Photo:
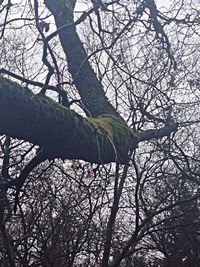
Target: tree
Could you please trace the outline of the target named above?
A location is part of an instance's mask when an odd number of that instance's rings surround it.
[[[112,181],[113,192],[109,194],[109,189],[105,186],[107,203],[111,208],[106,207],[107,222],[101,229],[103,241],[96,245],[102,248],[95,255],[96,261],[103,266],[117,266],[125,260],[130,263],[129,259],[138,251],[138,246],[146,236],[150,236],[151,229],[164,220],[165,212],[183,203],[191,202],[200,196],[195,190],[188,199],[184,194],[181,200],[174,199],[170,203],[169,198],[173,195],[169,183],[176,176],[189,180],[191,184],[199,185],[198,153],[187,147],[194,145],[197,151],[198,122],[195,113],[199,108],[199,100],[196,92],[199,84],[198,71],[191,72],[194,68],[198,68],[198,53],[195,48],[198,38],[199,17],[195,1],[189,4],[186,0],[182,5],[174,0],[167,13],[158,8],[153,0],[135,1],[131,2],[127,1],[91,1],[87,10],[78,15],[75,11],[76,1],[69,0],[63,1],[44,0],[44,5],[37,0],[31,1],[23,6],[20,17],[11,12],[19,11],[23,3],[13,4],[10,0],[1,2],[1,11],[5,18],[0,26],[2,45],[0,88],[0,133],[7,136],[2,139],[1,218],[3,238],[11,266],[15,266],[15,255],[18,251],[13,251],[12,240],[7,232],[4,219],[7,209],[7,198],[9,190],[16,189],[14,209],[21,205],[18,200],[20,192],[27,183],[30,176],[41,163],[47,160],[53,162],[58,158],[64,160],[72,160],[72,169],[81,170],[85,180],[88,171],[93,173],[91,178],[96,181],[99,170],[105,175],[101,166],[109,163],[113,174],[107,175]],[[91,237],[91,226],[98,228],[96,216],[92,224],[93,215],[99,208],[87,213],[88,217],[82,223],[89,222],[86,234]],[[84,243],[88,245],[87,253],[95,245],[88,236]],[[116,225],[124,227],[124,232],[119,241]],[[86,171],[79,159],[92,164]],[[133,230],[129,233],[127,220],[134,222]],[[22,37],[22,41],[8,33],[15,31]],[[70,266],[74,265],[73,251],[70,251],[71,262],[65,263]],[[50,217],[56,216],[51,214],[52,203],[50,199]],[[120,222],[119,216],[128,215]],[[85,34],[86,24],[90,30]],[[128,204],[128,209],[119,208]],[[30,37],[31,47],[26,41]],[[25,211],[21,208],[21,219]],[[159,195],[159,190],[164,191],[163,195]],[[185,92],[190,99],[185,100]],[[16,138],[24,142],[10,140]],[[76,179],[83,177],[76,174]],[[35,63],[37,68],[32,71]],[[87,199],[92,199],[90,193]],[[102,198],[101,209],[104,202]]]
[[[1,132],[10,136],[31,142],[42,147],[46,154],[43,158],[54,158],[58,157],[71,159],[76,158],[98,163],[106,163],[118,160],[120,163],[128,163],[128,152],[136,147],[140,141],[148,140],[154,137],[160,137],[168,135],[176,130],[176,125],[170,116],[162,129],[155,130],[150,130],[137,134],[130,130],[113,106],[109,102],[101,85],[89,63],[87,54],[76,31],[76,25],[88,17],[92,11],[98,10],[99,6],[95,6],[90,10],[89,14],[85,14],[75,22],[73,19],[73,9],[70,1],[66,3],[62,1],[55,3],[51,1],[45,1],[45,5],[50,10],[54,17],[57,28],[57,31],[46,38],[41,31],[39,24],[38,9],[38,2],[34,2],[36,26],[40,32],[44,42],[43,61],[49,66],[47,78],[40,94],[36,96],[26,89],[19,90],[19,86],[10,82],[6,79],[2,77],[1,84]],[[67,59],[69,72],[78,91],[85,109],[89,112],[91,118],[84,118],[65,107],[59,106],[45,97],[41,97],[48,87],[48,83],[53,71],[47,59],[48,42],[58,33],[62,47]],[[100,143],[99,152],[97,143]],[[17,125],[23,125],[23,131],[21,127]],[[86,153],[90,148],[90,154]],[[15,126],[13,120],[17,122]],[[48,132],[48,141],[46,137]]]

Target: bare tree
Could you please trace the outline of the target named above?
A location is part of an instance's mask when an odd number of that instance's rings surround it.
[[[199,22],[198,1],[171,1],[164,8],[153,0],[135,1],[87,1],[84,5],[84,11],[78,11],[78,5],[85,2],[73,0],[17,1],[0,1],[1,21],[0,28],[1,34],[0,105],[1,159],[0,202],[1,246],[2,264],[10,266],[104,266],[129,266],[139,264],[155,264],[156,253],[162,253],[162,257],[167,259],[171,252],[163,253],[159,239],[165,230],[170,237],[172,228],[178,230],[183,221],[185,229],[194,223],[198,216],[199,180],[199,98],[198,94],[199,80]],[[197,207],[192,220],[187,223],[188,209],[182,210],[185,205]],[[181,261],[187,256],[183,253]]]

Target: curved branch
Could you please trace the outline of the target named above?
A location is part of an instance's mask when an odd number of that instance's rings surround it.
[[[38,166],[41,163],[46,160],[46,156],[44,152],[43,154],[43,151],[40,151],[24,168],[21,172],[19,176],[15,179],[13,179],[7,182],[5,182],[5,184],[4,188],[9,189],[7,188],[11,188],[14,186],[16,189],[15,199],[14,208],[14,213],[16,213],[19,200],[19,195],[20,191],[24,184],[26,180],[26,179],[34,168]]]

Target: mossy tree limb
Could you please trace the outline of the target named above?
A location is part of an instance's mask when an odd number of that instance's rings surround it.
[[[5,78],[0,78],[0,133],[16,138],[24,140],[40,146],[45,152],[47,158],[51,159],[55,158],[70,159],[82,159],[89,162],[98,163],[107,163],[115,161],[126,163],[128,162],[128,152],[132,149],[136,148],[139,142],[155,138],[160,138],[168,135],[177,129],[176,123],[171,123],[158,130],[149,130],[135,134],[120,118],[109,114],[104,114],[95,118],[87,118],[83,117],[74,111],[60,105],[49,98],[33,94],[32,92]]]
[[[106,163],[118,160],[120,162],[125,163],[128,159],[128,151],[137,141],[132,132],[128,129],[127,125],[118,118],[111,115],[103,115],[96,118],[85,118],[73,111],[58,104],[49,98],[41,96],[35,95],[30,91],[21,87],[17,84],[13,83],[6,79],[2,78],[0,80],[0,130],[1,134],[5,134],[12,137],[22,139],[38,145],[44,149],[48,158],[78,159],[82,159],[89,162]]]
[[[15,184],[20,188],[31,170],[38,164],[46,159],[62,158],[63,159],[81,159],[93,163],[98,163],[102,164],[116,161],[124,164],[128,163],[129,152],[133,149],[137,147],[138,143],[147,140],[154,138],[160,138],[169,134],[177,129],[176,124],[171,120],[162,129],[152,129],[136,134],[131,131],[115,109],[108,100],[106,96],[103,88],[88,60],[87,54],[81,41],[77,33],[73,18],[73,9],[76,1],[72,0],[43,0],[47,7],[52,13],[54,17],[62,47],[67,59],[68,69],[73,79],[73,82],[77,89],[81,97],[82,102],[87,110],[91,114],[92,118],[85,118],[73,111],[58,104],[49,98],[40,95],[35,95],[30,91],[23,88],[7,79],[0,77],[0,133],[36,144],[42,148],[42,155],[29,163],[17,180]]]

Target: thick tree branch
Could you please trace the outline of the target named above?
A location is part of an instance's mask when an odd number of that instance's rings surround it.
[[[78,90],[82,100],[83,104],[93,117],[96,117],[102,114],[111,114],[115,116],[120,116],[115,109],[110,103],[107,98],[101,84],[87,59],[87,54],[79,37],[76,31],[76,27],[74,23],[73,16],[73,9],[67,4],[63,1],[60,0],[56,2],[49,0],[44,0],[45,3],[48,9],[52,12],[58,29],[68,24],[69,26],[58,32],[62,47],[64,51],[67,58],[68,66],[69,71],[72,76],[75,85]]]
[[[138,140],[139,142],[146,141],[153,139],[157,139],[161,138],[165,136],[168,136],[173,132],[177,131],[177,123],[175,123],[171,118],[166,124],[164,127],[157,129],[149,129],[145,131],[139,133],[138,138]]]
[[[23,88],[16,83],[1,77],[0,80],[0,133],[5,134],[14,138],[18,138],[40,146],[44,151],[49,159],[59,158],[68,159],[81,159],[90,162],[100,163],[101,164],[116,161],[122,163],[128,163],[128,152],[132,149],[136,148],[139,142],[155,138],[157,139],[168,135],[177,130],[177,126],[171,119],[164,128],[156,129],[150,129],[139,133],[135,133],[119,118],[109,114],[103,114],[95,118],[84,118],[77,113],[55,102],[50,98],[43,96],[35,95],[29,90]]]
[[[28,141],[41,147],[49,159],[57,158],[72,159],[82,159],[89,162],[106,163],[114,161],[127,164],[129,151],[137,147],[138,142],[155,138],[160,138],[167,135],[176,130],[176,125],[171,121],[164,127],[157,130],[152,129],[144,132],[135,134],[131,131],[115,109],[108,100],[102,86],[88,60],[87,54],[77,33],[73,18],[73,11],[76,1],[72,0],[60,1],[45,0],[44,2],[53,15],[58,29],[63,29],[58,32],[62,47],[67,57],[69,71],[73,77],[73,82],[78,90],[83,104],[94,118],[84,118],[75,112],[56,103],[49,98],[35,95],[28,90],[24,89],[17,84],[10,81],[4,78],[0,79],[0,133]],[[63,26],[69,25],[68,28]]]
[[[89,162],[106,163],[114,161],[118,161],[124,163],[128,163],[128,153],[129,149],[137,144],[137,138],[132,131],[130,131],[126,124],[120,119],[111,115],[105,114],[96,118],[85,118],[73,111],[58,104],[47,97],[35,95],[29,90],[21,87],[16,83],[14,83],[4,78],[0,78],[0,133],[36,144],[43,148],[49,159],[57,158],[72,159],[82,159]]]

